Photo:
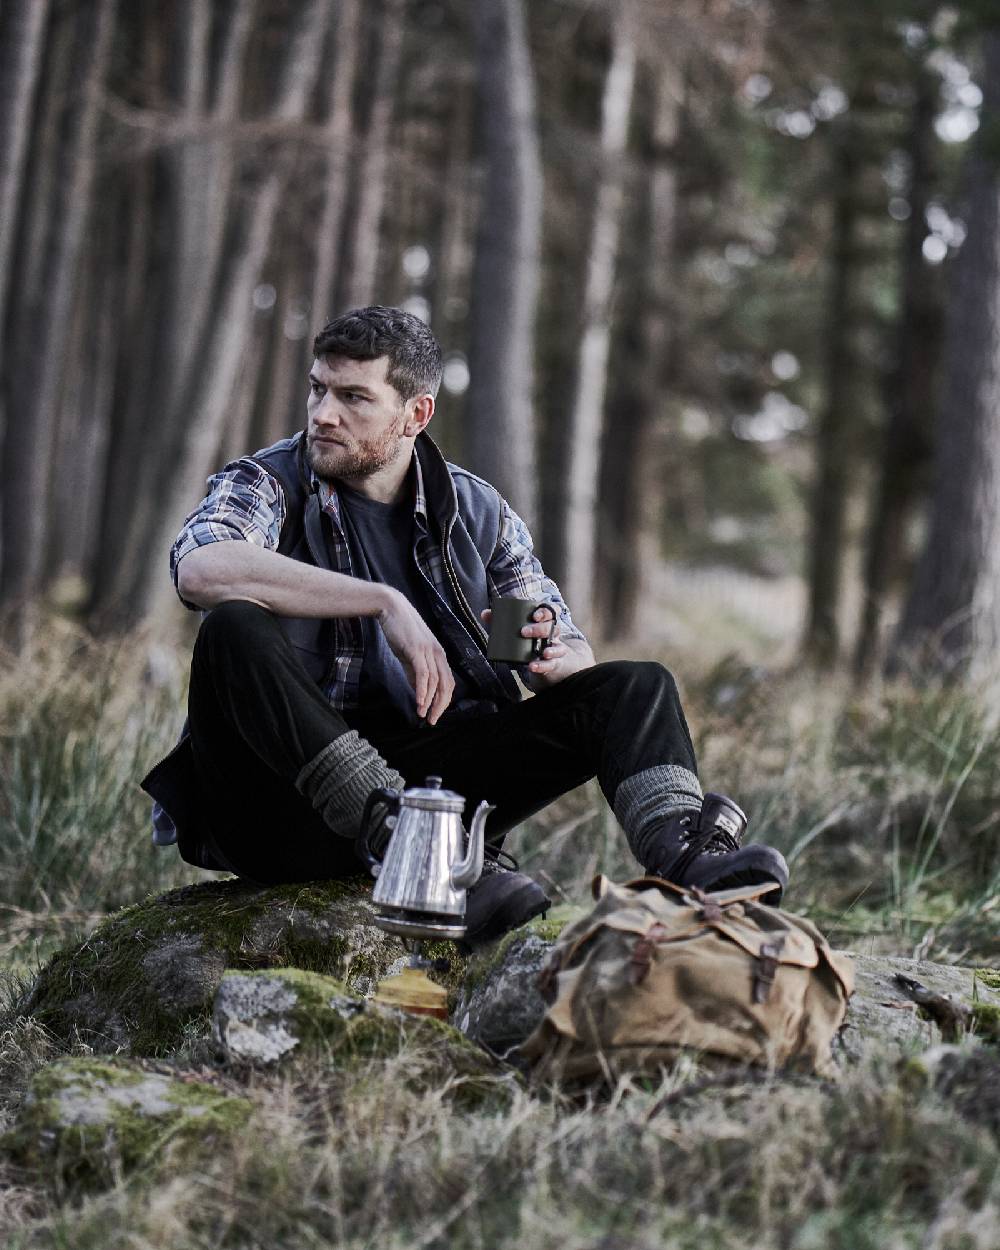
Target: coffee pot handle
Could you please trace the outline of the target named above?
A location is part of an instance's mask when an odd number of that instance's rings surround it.
[[[370,871],[372,876],[377,878],[381,869],[381,862],[372,851],[369,840],[371,819],[376,804],[381,803],[390,808],[395,807],[395,811],[386,816],[386,826],[391,833],[398,819],[402,797],[400,792],[387,787],[380,787],[371,792],[366,801],[355,846],[356,854]]]

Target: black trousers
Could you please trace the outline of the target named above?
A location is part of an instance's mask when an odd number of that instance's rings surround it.
[[[530,698],[487,715],[414,728],[382,724],[358,711],[341,714],[331,706],[290,645],[277,617],[256,605],[237,600],[217,606],[203,621],[194,649],[189,699],[189,723],[195,765],[207,805],[207,825],[220,851],[237,872],[262,882],[319,880],[356,874],[360,866],[350,841],[334,836],[293,783],[302,768],[336,737],[354,728],[412,785],[422,784],[426,775],[441,775],[444,786],[465,796],[467,814],[484,798],[497,806],[486,822],[486,840],[498,846],[508,831],[559,796],[596,776],[609,803],[622,779],[659,764],[681,765],[696,774],[695,754],[673,677],[659,663],[622,661],[600,664],[575,674]]]

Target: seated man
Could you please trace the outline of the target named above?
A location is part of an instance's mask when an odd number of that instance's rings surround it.
[[[765,845],[739,846],[746,820],[735,803],[716,795],[703,806],[693,747],[672,676],[658,663],[598,663],[535,554],[526,527],[493,486],[445,459],[427,434],[441,375],[441,350],[425,323],[400,310],[372,306],[341,315],[316,335],[304,431],[226,466],[210,480],[209,494],[187,519],[171,553],[172,576],[185,605],[206,610],[193,652],[187,729],[176,749],[142,782],[154,799],[158,841],[177,840],[184,859],[270,884],[351,876],[361,869],[353,848],[365,802],[374,787],[420,785],[431,773],[466,798],[468,813],[484,798],[496,805],[486,824],[487,860],[481,880],[468,894],[469,941],[490,939],[544,911],[550,903],[538,884],[498,858],[504,834],[558,796],[596,776],[644,871],[707,889],[773,881],[772,902],[788,882],[782,855]],[[551,638],[521,674],[535,696],[523,699],[510,667],[485,659],[490,601],[504,594],[548,602],[558,617],[539,611],[521,634]]]

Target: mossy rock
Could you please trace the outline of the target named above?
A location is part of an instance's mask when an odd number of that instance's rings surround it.
[[[884,1049],[911,1049],[935,1044],[942,1038],[938,1027],[926,1019],[895,981],[897,972],[917,981],[933,992],[950,995],[973,1009],[973,1028],[981,1037],[990,1037],[995,1027],[993,1020],[1000,1005],[1000,993],[984,980],[981,970],[885,955],[871,956],[853,954],[856,984],[845,1024],[835,1046],[835,1054],[854,1061],[872,1047]]]
[[[110,1181],[121,1171],[140,1166],[156,1167],[170,1146],[178,1146],[186,1159],[211,1150],[221,1137],[244,1129],[250,1117],[253,1105],[245,1098],[227,1094],[204,1082],[176,1079],[127,1061],[70,1057],[46,1066],[33,1077],[14,1127],[0,1139],[0,1147],[19,1164],[46,1172],[56,1182]]]
[[[531,922],[526,926],[504,936],[496,946],[475,956],[469,963],[454,995],[453,1023],[464,1033],[500,1054],[510,1051],[528,1037],[544,1016],[547,1006],[537,986],[540,973],[549,960],[555,942],[564,926],[582,913],[582,909],[560,908],[549,917]]]
[[[190,1034],[208,1035],[213,1000],[225,970],[291,967],[328,974],[343,982],[351,991],[368,995],[388,969],[405,956],[401,941],[375,927],[368,878],[314,884],[260,887],[238,879],[201,883],[153,897],[111,915],[82,943],[59,952],[45,965],[18,1007],[18,1013],[35,1017],[61,1039],[80,1038],[98,1052],[123,1051],[137,1056],[168,1055]],[[439,951],[432,943],[431,953],[456,958],[453,945]]]
[[[446,1022],[424,1015],[411,1015],[352,994],[340,980],[295,968],[260,972],[226,972],[216,996],[213,1023],[216,1039],[232,1063],[267,1067],[304,1065],[311,1072],[318,1066],[336,1073],[363,1074],[370,1065],[403,1058],[402,1079],[416,1088],[447,1087],[449,1100],[468,1107],[507,1102],[514,1078],[495,1059]]]

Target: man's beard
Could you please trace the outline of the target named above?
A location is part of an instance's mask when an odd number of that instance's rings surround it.
[[[307,463],[320,480],[364,478],[387,466],[396,458],[400,440],[394,428],[390,426],[380,434],[369,439],[354,441],[352,446],[315,444],[311,436],[307,436]]]

